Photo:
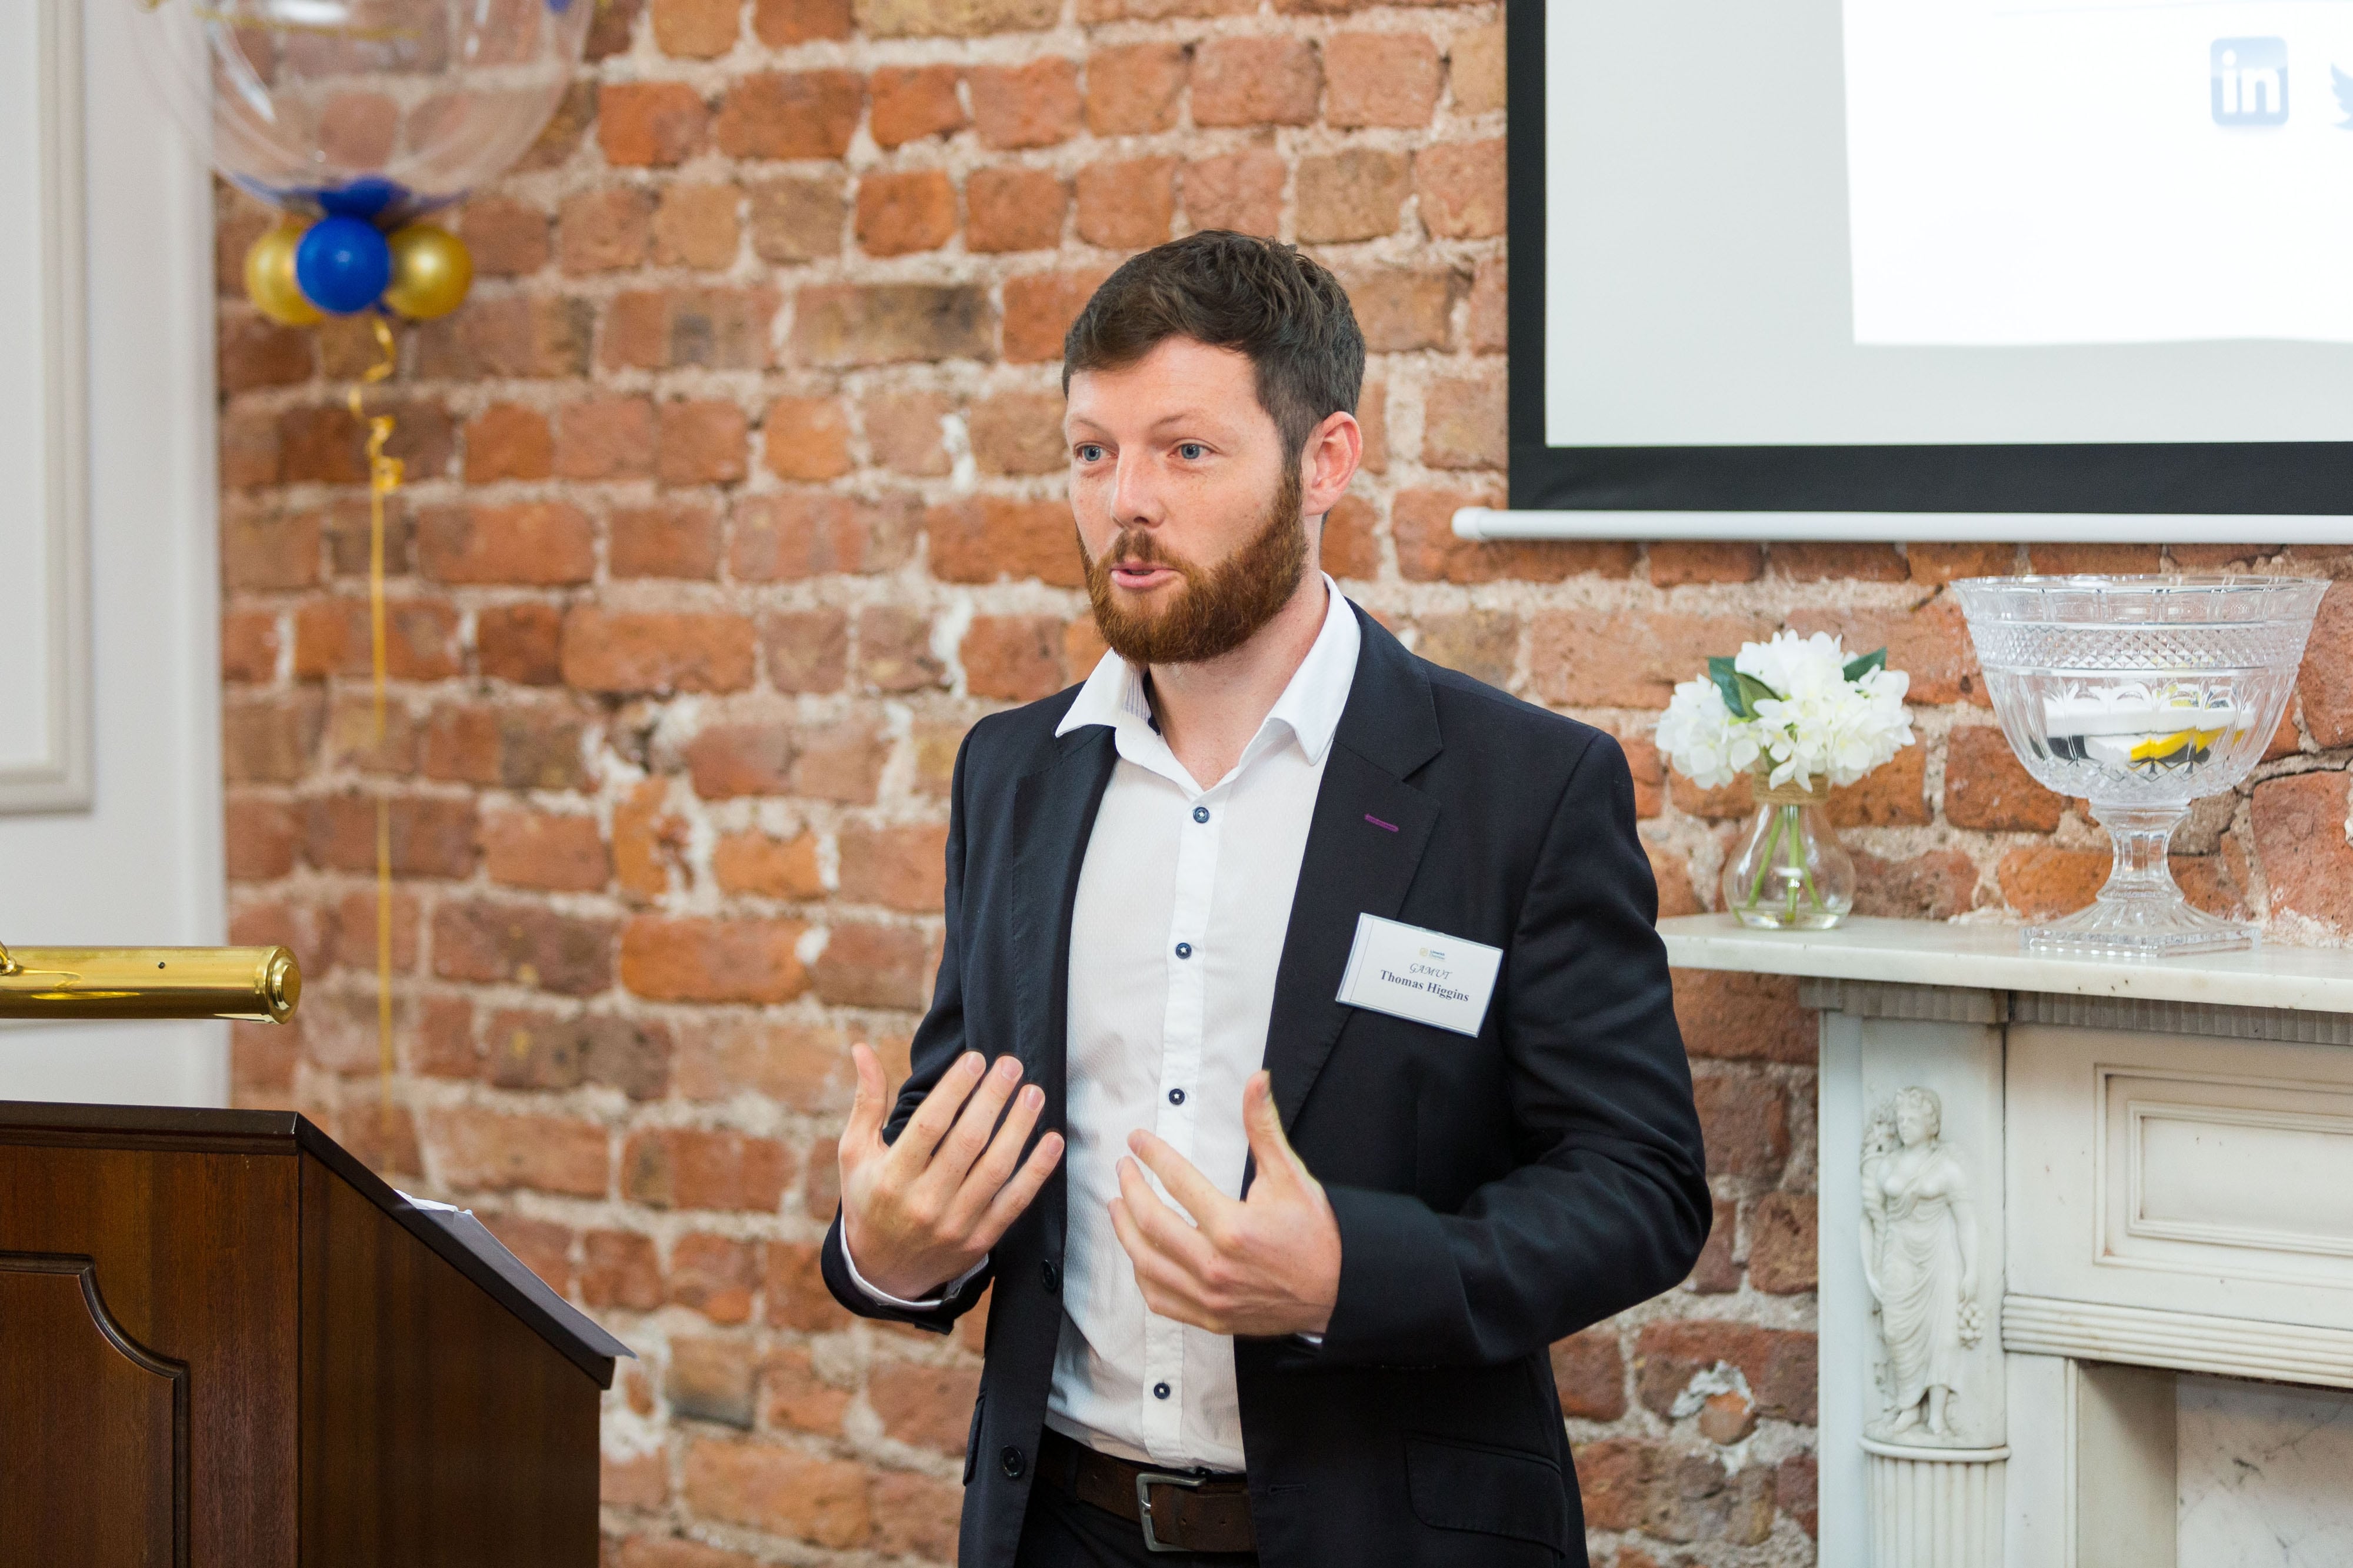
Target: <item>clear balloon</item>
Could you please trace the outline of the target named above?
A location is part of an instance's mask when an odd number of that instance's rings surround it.
[[[287,211],[363,218],[387,229],[458,200],[505,170],[530,146],[560,100],[578,63],[596,0],[131,0],[140,11],[139,45],[163,94],[227,179]]]

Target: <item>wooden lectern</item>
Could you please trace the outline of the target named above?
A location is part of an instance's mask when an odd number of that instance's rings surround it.
[[[317,1128],[290,1112],[0,1103],[0,1561],[14,1568],[594,1568],[598,1557],[598,1411],[615,1364],[547,1308],[409,1205]]]

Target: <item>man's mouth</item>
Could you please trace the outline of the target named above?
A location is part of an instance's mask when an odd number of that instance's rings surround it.
[[[1178,580],[1181,574],[1172,568],[1156,563],[1144,562],[1132,562],[1113,564],[1108,573],[1113,584],[1132,592],[1146,592],[1164,584]]]

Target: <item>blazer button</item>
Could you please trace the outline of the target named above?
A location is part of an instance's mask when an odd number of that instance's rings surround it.
[[[1000,1458],[1001,1469],[1008,1479],[1018,1479],[1023,1475],[1025,1468],[1024,1455],[1018,1447],[1008,1446],[1002,1451]]]
[[[1048,1294],[1058,1293],[1060,1283],[1059,1268],[1052,1259],[1041,1260],[1040,1272],[1043,1288]]]

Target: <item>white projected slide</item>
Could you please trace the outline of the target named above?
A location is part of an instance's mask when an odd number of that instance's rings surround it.
[[[1853,338],[1861,345],[2069,345],[2255,339],[2353,343],[2353,5],[2329,0],[2223,0],[2196,4],[2066,0],[1842,0]]]

